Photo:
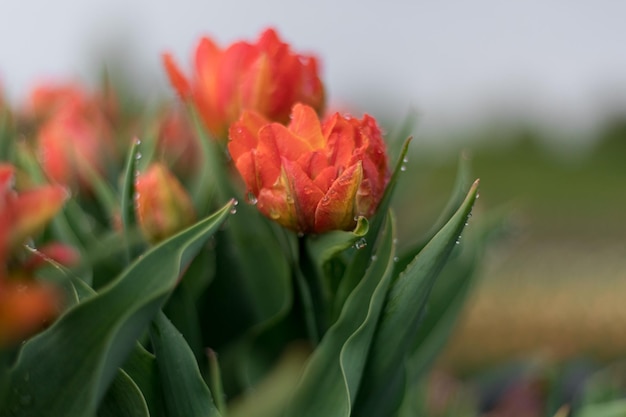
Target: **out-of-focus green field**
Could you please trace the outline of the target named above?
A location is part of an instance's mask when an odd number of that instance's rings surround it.
[[[626,119],[615,118],[590,135],[588,147],[582,150],[558,133],[543,133],[536,129],[518,126],[485,129],[462,138],[441,138],[446,144],[441,148],[423,145],[418,134],[414,142],[404,181],[398,193],[397,207],[398,217],[402,223],[400,242],[412,240],[432,223],[443,206],[453,183],[460,152],[471,153],[473,173],[481,179],[480,200],[469,228],[498,213],[506,212],[512,226],[507,235],[493,242],[489,248],[479,277],[457,330],[441,363],[456,370],[471,370],[518,358],[540,355],[552,361],[580,357],[608,360],[626,356],[626,222]]]

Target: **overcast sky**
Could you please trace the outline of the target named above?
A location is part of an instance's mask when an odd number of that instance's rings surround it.
[[[211,35],[222,45],[237,39],[253,39],[270,24],[297,50],[312,52],[320,57],[331,103],[351,102],[368,112],[396,111],[400,113],[411,106],[419,111],[423,130],[440,130],[475,122],[491,115],[513,110],[551,123],[572,127],[589,125],[613,104],[626,104],[626,2],[615,1],[537,0],[422,1],[318,0],[313,2],[268,0],[260,1],[67,0],[19,0],[0,4],[0,79],[12,98],[19,101],[31,85],[42,79],[93,78],[98,57],[105,55],[112,45],[121,45],[125,62],[144,90],[164,91],[166,82],[160,63],[160,53],[169,50],[186,66],[200,35]]]

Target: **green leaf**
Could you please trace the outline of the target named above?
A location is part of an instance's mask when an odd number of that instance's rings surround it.
[[[362,239],[367,233],[369,229],[369,223],[366,218],[361,216],[358,220],[354,230],[350,231],[333,231],[315,236],[308,236],[306,241],[308,254],[315,263],[319,271],[323,271],[323,266],[331,259],[339,253],[350,247]],[[367,243],[364,239],[361,244],[365,246]]]
[[[150,332],[160,376],[163,397],[167,411],[168,417],[217,417],[221,415],[215,406],[211,394],[200,373],[195,357],[183,337],[163,313],[159,313],[153,321]]]
[[[576,417],[621,417],[626,416],[626,399],[620,399],[614,400],[605,403],[588,405],[585,406],[576,413]]]
[[[110,386],[102,403],[98,410],[98,417],[150,417],[146,402],[141,392],[138,387],[130,377],[125,372],[120,370]]]
[[[89,416],[94,414],[109,385],[133,347],[176,284],[181,271],[207,240],[227,218],[233,205],[232,201],[216,213],[156,246],[137,260],[114,281],[95,295],[70,309],[49,328],[30,340],[23,346],[15,366],[11,371],[11,381],[14,388],[10,393],[5,404],[0,405],[0,415],[21,416]],[[33,402],[26,404],[20,399],[25,397],[32,398]],[[61,388],[71,395],[58,395]],[[35,383],[46,380],[47,384]]]
[[[395,188],[403,172],[402,167],[405,163],[405,159],[411,139],[410,136],[404,143],[400,153],[395,167],[384,194],[378,207],[377,212],[370,221],[368,230],[364,238],[367,245],[356,252],[341,280],[335,298],[333,308],[333,317],[338,316],[346,299],[350,293],[358,283],[363,275],[369,264],[382,226],[392,199]]]
[[[392,275],[394,254],[394,232],[391,217],[389,215],[381,236],[381,245],[364,277],[347,299],[339,318],[326,334],[310,359],[287,412],[287,416],[349,416],[360,384],[367,356]]]
[[[140,389],[149,409],[151,417],[155,417],[164,416],[164,406],[161,391],[157,366],[155,357],[138,343],[135,346],[123,366],[123,369]]]
[[[471,184],[471,178],[470,159],[466,153],[462,153],[459,159],[459,164],[455,181],[452,192],[448,201],[441,214],[430,230],[426,233],[425,237],[421,239],[409,249],[400,255],[399,259],[396,266],[397,275],[406,268],[409,263],[415,258],[427,243],[450,219],[462,204],[465,198],[467,190]]]
[[[419,326],[429,295],[437,277],[445,264],[463,229],[475,201],[478,185],[478,179],[471,188],[462,205],[451,219],[432,239],[394,282],[389,291],[383,313],[375,336],[363,381],[362,388],[359,392],[355,409],[357,416],[381,416],[392,415],[399,406],[404,389],[405,361],[413,342],[414,335]]]

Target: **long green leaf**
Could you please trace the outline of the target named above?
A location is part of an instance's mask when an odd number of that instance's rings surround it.
[[[392,199],[395,188],[403,172],[404,162],[411,139],[410,136],[404,143],[395,166],[394,170],[378,208],[376,213],[369,223],[368,231],[364,238],[367,245],[358,251],[350,263],[338,287],[333,307],[333,312],[334,316],[338,316],[347,297],[361,279],[371,260],[372,254],[376,245],[379,233],[383,224]]]
[[[441,214],[432,227],[424,236],[410,248],[400,255],[395,267],[396,271],[396,276],[405,269],[439,230],[446,224],[462,204],[465,198],[467,190],[471,184],[471,179],[470,158],[463,152],[459,159],[459,163],[456,177],[452,192]]]
[[[6,403],[0,405],[0,415],[21,416],[89,416],[93,415],[113,378],[135,344],[176,284],[181,271],[207,240],[227,218],[232,207],[232,201],[213,215],[174,236],[155,247],[137,260],[114,281],[98,294],[73,307],[52,326],[25,344],[11,373],[11,381],[14,388],[9,394]],[[61,388],[69,395],[58,395]],[[32,383],[46,380],[46,384]],[[33,399],[29,404],[23,398]]]
[[[193,353],[183,337],[163,313],[159,313],[153,321],[150,332],[160,376],[163,397],[167,411],[168,417],[219,417],[220,413],[215,406],[209,389],[203,380]]]
[[[392,415],[400,405],[401,397],[404,391],[405,361],[413,342],[413,338],[432,288],[439,273],[445,264],[463,229],[475,201],[478,185],[477,180],[469,191],[462,205],[451,219],[433,238],[395,281],[390,289],[372,347],[361,389],[358,395],[355,411],[358,416],[381,416]]]
[[[346,301],[340,317],[328,331],[313,354],[288,409],[287,416],[312,416],[345,417],[349,416],[361,379],[368,351],[392,276],[394,253],[394,232],[391,216],[388,216],[386,225],[381,236],[381,245],[365,275]]]
[[[150,417],[149,411],[145,400],[139,388],[129,376],[123,371],[119,371],[118,375],[110,386],[102,403],[98,411],[98,417]]]

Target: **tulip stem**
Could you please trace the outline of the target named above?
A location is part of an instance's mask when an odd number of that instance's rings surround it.
[[[302,272],[299,268],[295,268],[295,277],[302,301],[305,322],[310,342],[315,346],[319,343],[320,337],[318,330],[318,328],[313,300],[311,291]]]
[[[306,246],[306,236],[298,237],[298,265],[297,269],[299,274],[302,278],[303,284],[306,288],[307,293],[310,300],[310,312],[313,316],[312,322],[315,326],[315,333],[318,337],[314,340],[317,343],[326,330],[328,325],[327,308],[327,292],[324,287],[321,276],[315,266],[311,261]]]

